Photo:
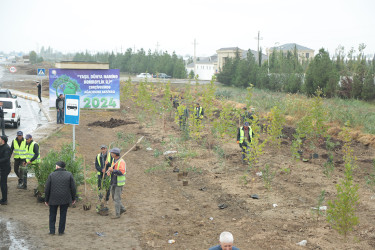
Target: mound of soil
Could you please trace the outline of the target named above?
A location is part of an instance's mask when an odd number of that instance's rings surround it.
[[[107,128],[112,128],[124,125],[131,124],[135,124],[135,122],[133,121],[127,121],[119,119],[110,118],[110,120],[108,121],[96,121],[89,124],[87,125],[90,126],[99,126]]]

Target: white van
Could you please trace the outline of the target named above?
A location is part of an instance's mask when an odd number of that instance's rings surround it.
[[[2,103],[4,114],[4,123],[12,125],[14,128],[18,128],[20,125],[21,119],[20,114],[20,110],[21,106],[18,103],[17,99],[9,98],[0,98],[0,104]]]

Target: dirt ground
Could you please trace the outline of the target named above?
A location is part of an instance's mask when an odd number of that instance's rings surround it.
[[[333,152],[335,168],[332,178],[325,177],[323,170],[327,152],[323,146],[316,149],[320,157],[306,162],[293,161],[290,151],[292,128],[286,128],[281,148],[267,147],[256,169],[250,173],[246,171],[248,167],[241,163],[240,150],[234,139],[218,145],[223,149],[219,156],[204,139],[199,142],[179,141],[183,134],[171,119],[163,127],[160,121],[151,122],[147,119],[140,123],[137,118],[140,110],[129,103],[123,102],[119,111],[82,110],[80,120],[80,125],[76,127],[76,140],[78,144],[78,153],[84,156],[94,172],[94,157],[99,153],[101,144],[108,145],[115,141],[125,140],[123,135],[133,135],[135,139],[145,136],[136,151],[131,151],[125,158],[127,165],[127,178],[122,200],[128,211],[118,220],[112,220],[107,216],[99,216],[93,208],[85,212],[80,201],[75,207],[68,210],[66,234],[62,236],[48,236],[48,209],[43,203],[38,203],[32,193],[37,183],[32,179],[27,190],[17,190],[15,178],[9,178],[9,205],[0,207],[1,216],[21,223],[27,231],[24,236],[35,244],[35,249],[119,249],[206,249],[218,243],[219,234],[223,231],[231,231],[235,239],[235,245],[241,249],[301,249],[295,244],[303,240],[307,240],[306,249],[375,249],[375,196],[365,185],[365,177],[372,173],[372,162],[375,150],[356,141],[353,146],[359,167],[354,172],[354,181],[359,184],[360,204],[358,214],[360,223],[346,240],[327,224],[324,215],[317,218],[310,208],[317,205],[318,197],[322,190],[326,190],[326,201],[321,205],[327,205],[327,200],[333,199],[336,193],[335,186],[343,176],[344,167],[339,141]],[[51,148],[57,149],[65,143],[71,142],[72,127],[65,124],[62,129],[52,135],[41,143],[41,153],[43,158]],[[267,163],[275,173],[271,190],[265,188],[261,177],[256,175]],[[174,157],[164,157],[161,153],[169,150],[175,150],[190,157],[186,160]],[[189,173],[182,179],[189,182],[187,186],[183,186],[183,181],[178,179],[177,169]],[[95,206],[96,196],[91,190],[88,196]],[[114,202],[109,200],[110,215],[114,214]],[[110,119],[118,119],[114,122],[119,126],[111,127]],[[310,153],[306,148],[304,158],[309,158]],[[133,144],[128,144],[126,148],[122,148],[123,152],[127,151]],[[260,199],[251,199],[252,194],[257,194]],[[247,184],[243,181],[244,174],[248,175]],[[175,240],[174,245],[167,242],[171,239]],[[82,196],[83,185],[79,189]],[[97,232],[105,234],[99,237]]]

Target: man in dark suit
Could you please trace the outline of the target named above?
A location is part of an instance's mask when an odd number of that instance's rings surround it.
[[[4,115],[3,106],[3,102],[0,102],[0,124],[2,131],[2,135],[5,136],[5,126]]]
[[[76,187],[74,179],[72,173],[68,172],[65,168],[65,164],[63,161],[59,161],[56,163],[56,167],[55,171],[50,174],[47,180],[45,188],[45,204],[50,207],[49,220],[49,226],[50,230],[49,234],[54,235],[55,233],[55,226],[57,210],[60,205],[60,219],[59,223],[58,232],[60,236],[64,234],[66,221],[66,216],[68,208],[70,203],[75,204],[76,200]]]
[[[42,102],[41,93],[41,89],[42,87],[40,82],[39,81],[35,82],[37,83],[38,97],[40,101],[41,102]]]
[[[1,198],[0,203],[2,205],[7,205],[7,179],[11,169],[10,162],[11,154],[11,150],[8,144],[7,145],[8,138],[4,135],[0,137],[0,184],[2,196],[2,200]]]

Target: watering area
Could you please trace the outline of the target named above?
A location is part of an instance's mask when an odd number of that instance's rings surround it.
[[[0,249],[21,250],[33,249],[33,248],[26,238],[24,238],[20,233],[22,226],[15,222],[8,220],[7,220],[0,218]]]

